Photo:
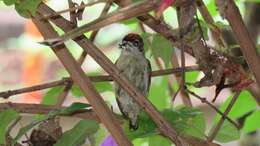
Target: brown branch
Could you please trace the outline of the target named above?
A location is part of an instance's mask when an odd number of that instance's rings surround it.
[[[73,57],[69,52],[65,46],[66,45],[62,44],[55,47],[51,47],[56,55],[62,63],[71,76],[73,81],[78,85],[90,104],[92,105],[93,109],[98,116],[101,121],[105,126],[111,134],[117,143],[119,145],[130,146],[132,145],[124,133],[122,129],[119,125],[119,122],[110,110],[109,108],[104,101],[101,96],[97,91],[92,84],[90,79],[89,78],[85,76],[85,74],[81,68]],[[35,17],[32,19],[41,33],[45,39],[55,38],[59,36],[58,35],[49,22],[45,21],[41,21],[42,16],[37,13]]]
[[[172,129],[171,125],[166,121],[164,119],[151,103],[139,92],[138,91],[133,85],[129,84],[129,81],[124,77],[120,75],[120,72],[115,66],[100,50],[84,37],[83,36],[79,37],[78,37],[74,40],[86,51],[87,51],[90,56],[106,71],[110,74],[113,78],[123,89],[129,93],[129,94],[140,106],[144,108],[144,109],[150,116],[157,125],[161,133],[172,140],[172,142],[176,144],[176,146],[182,146],[182,143],[180,138],[177,133],[174,129]],[[53,21],[54,23],[62,29],[64,29],[63,25],[66,25],[66,23],[58,24]]]
[[[178,90],[175,95],[172,96],[172,102],[174,102],[176,97],[179,92],[180,92],[181,98],[184,105],[192,107],[192,103],[190,98],[186,91],[185,90],[185,89],[180,86]],[[171,61],[172,65],[172,66],[177,67],[179,67],[180,66],[178,62],[177,56],[175,52],[175,50],[172,55]],[[176,79],[178,84],[181,85],[181,77],[179,73],[177,73],[176,75],[175,73],[175,77]]]
[[[76,10],[80,10],[85,8],[86,7],[94,5],[100,3],[104,3],[108,1],[106,0],[100,0],[96,1],[90,2],[89,3],[78,6],[63,10],[59,11],[58,10],[55,14],[51,14],[45,15],[43,17],[44,20],[56,17],[60,15],[61,14],[68,12],[72,12]]]
[[[198,99],[203,103],[204,103],[208,105],[213,109],[219,114],[229,121],[231,123],[238,129],[242,128],[241,127],[238,123],[234,121],[223,113],[216,107],[205,98],[203,97],[201,97],[195,93],[191,91],[186,88],[186,91]]]
[[[23,88],[14,90],[11,90],[0,92],[0,97],[7,98],[8,98],[11,96],[25,93],[30,92],[39,91],[37,90],[42,90],[54,87],[66,85],[71,84],[72,82],[71,78],[63,78],[62,80],[52,81],[54,82],[45,83],[28,87]],[[166,75],[177,73],[181,72],[181,68],[173,68],[171,69],[160,70],[154,71],[152,73],[152,77],[156,77]],[[113,79],[111,76],[107,75],[101,75],[99,76],[89,76],[90,80],[93,82],[100,82],[113,81]],[[191,71],[195,71],[199,70],[197,66],[189,66],[185,68],[185,71],[189,72]]]
[[[67,107],[58,107],[49,105],[35,104],[16,103],[15,103],[0,103],[0,111],[3,111],[11,108],[15,110],[20,113],[37,114],[47,114],[51,111],[64,109]],[[90,119],[95,120],[99,122],[100,122],[99,118],[97,116],[93,111],[94,110],[78,110],[77,112],[73,113],[70,115],[59,115],[62,116],[72,116],[85,119]]]
[[[73,85],[73,81],[72,83],[65,86],[63,90],[64,91],[59,94],[61,95],[58,95],[58,100],[56,104],[57,106],[61,106],[64,101],[66,98],[69,92]],[[100,18],[105,16],[108,12],[112,3],[112,2],[113,1],[109,0],[104,7],[100,15]],[[81,66],[82,65],[87,55],[87,52],[85,51],[83,51],[79,59],[78,58],[78,62]],[[97,30],[91,33],[90,40],[91,42],[95,42],[94,41],[99,30]],[[71,3],[70,0],[69,1],[69,3]]]
[[[152,10],[155,9],[158,3],[158,1],[156,0],[145,0],[147,1],[138,2],[132,5],[122,8],[115,12],[113,12],[109,14],[102,18],[97,19],[89,23],[76,28],[71,30],[67,32],[63,35],[59,37],[55,38],[48,39],[43,42],[43,43],[51,45],[57,45],[62,44],[66,41],[74,38],[80,36],[86,32],[87,32],[91,30],[96,30],[108,25],[114,23],[129,19],[134,17],[139,16]]]
[[[250,35],[244,23],[241,15],[238,9],[233,0],[216,0],[216,5],[217,5],[221,15],[228,20],[229,24],[230,24],[233,31],[236,39],[240,45],[242,53],[245,58],[250,69],[254,75],[255,78],[257,82],[258,86],[260,86],[260,58],[254,43],[250,36]]]
[[[214,129],[211,133],[209,137],[206,139],[210,142],[212,142],[216,136],[221,127],[224,122],[225,118],[226,119],[223,115],[225,115],[227,117],[229,112],[230,112],[233,106],[237,100],[241,92],[242,91],[237,91],[230,102],[228,106],[221,117],[221,118]]]
[[[67,78],[65,78],[60,80],[47,83],[36,85],[29,87],[13,90],[6,91],[0,92],[0,97],[7,98],[9,98],[11,96],[20,94],[30,92],[41,90],[53,87],[65,85],[70,84],[71,80]]]

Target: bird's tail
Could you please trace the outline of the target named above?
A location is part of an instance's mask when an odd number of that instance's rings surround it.
[[[130,118],[129,123],[129,129],[132,130],[130,129],[134,130],[137,130],[138,128],[138,121],[136,120],[131,120]]]

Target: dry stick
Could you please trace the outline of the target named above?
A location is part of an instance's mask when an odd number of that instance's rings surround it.
[[[73,83],[71,83],[64,87],[63,92],[58,96],[58,100],[56,105],[60,107],[66,98],[69,92],[73,85]],[[112,1],[111,0],[107,2],[102,11],[100,15],[100,17],[104,17],[108,12],[112,3]],[[83,51],[79,59],[78,58],[78,63],[79,63],[81,67],[87,55],[87,52],[83,50]],[[94,41],[99,30],[97,30],[91,33],[90,40],[91,42],[95,42]],[[70,3],[71,0],[69,0]]]
[[[258,54],[257,50],[253,41],[251,38],[249,33],[244,23],[241,15],[240,14],[239,10],[235,4],[233,0],[216,0],[220,13],[225,15],[225,17],[228,21],[234,33],[235,37],[240,45],[241,46],[241,50],[248,64],[250,69],[253,73],[259,87],[260,87],[260,58]]]
[[[143,107],[148,114],[149,114],[152,119],[157,125],[160,132],[167,137],[171,139],[172,142],[176,144],[176,146],[182,146],[181,138],[179,137],[177,132],[173,129],[169,123],[169,122],[165,121],[163,117],[149,101],[132,85],[129,82],[125,77],[121,76],[120,72],[110,60],[95,46],[88,40],[85,37],[81,36],[82,37],[78,37],[74,40],[86,51],[87,51],[90,56],[106,71],[110,74],[113,78],[124,90],[128,92],[131,97],[142,107]],[[65,30],[63,26],[68,24],[66,23],[58,24],[53,21],[56,25],[63,29],[64,29],[65,32],[70,30]]]
[[[224,122],[225,118],[223,115],[228,116],[228,114],[231,110],[233,106],[237,100],[241,92],[242,91],[237,91],[233,97],[225,111],[221,117],[221,118],[217,124],[213,131],[207,139],[209,142],[212,142],[216,136],[221,127]]]
[[[63,78],[62,80],[52,81],[54,82],[45,83],[28,87],[22,88],[21,89],[11,90],[0,92],[0,97],[7,98],[8,98],[11,96],[25,93],[30,92],[39,91],[37,90],[42,90],[54,87],[66,85],[71,84],[72,82],[71,78]],[[156,77],[166,75],[177,73],[181,72],[181,68],[174,68],[170,69],[161,70],[153,71],[152,73],[152,77]],[[113,81],[113,79],[111,76],[107,75],[101,75],[99,76],[89,76],[90,80],[93,82],[102,82]],[[189,72],[194,71],[199,71],[198,66],[189,66],[185,68],[185,71]]]
[[[201,97],[195,93],[191,91],[186,88],[186,91],[192,95],[197,98],[203,103],[205,103],[215,110],[217,113],[221,115],[225,118],[231,123],[235,126],[236,126],[237,129],[240,129],[241,127],[238,123],[234,121],[227,116],[225,115],[216,107],[205,98],[203,97]]]
[[[69,73],[72,78],[72,79],[80,88],[86,98],[91,105],[92,105],[93,109],[98,116],[101,121],[105,126],[111,134],[117,143],[118,145],[127,146],[132,146],[131,142],[128,139],[119,125],[119,122],[110,110],[100,95],[92,84],[90,79],[89,78],[85,76],[85,74],[79,65],[67,49],[64,44],[60,45],[52,48],[54,52]],[[41,33],[45,39],[55,38],[59,36],[58,35],[49,22],[39,20],[42,16],[37,13],[35,17],[32,19]]]
[[[46,19],[44,20],[48,19],[58,16],[61,14],[68,12],[72,12],[76,10],[80,10],[85,8],[86,7],[94,5],[100,3],[104,3],[108,1],[106,0],[97,0],[99,1],[90,2],[86,4],[80,5],[81,6],[74,7],[60,11],[58,11],[54,14],[48,14],[43,16],[43,19]]]

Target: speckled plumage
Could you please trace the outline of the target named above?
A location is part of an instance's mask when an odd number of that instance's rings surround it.
[[[149,60],[146,59],[144,53],[143,44],[142,40],[140,36],[135,34],[128,34],[122,41],[120,47],[122,50],[121,54],[117,61],[116,60],[116,65],[121,72],[121,74],[125,76],[143,95],[147,97],[148,95],[150,84],[150,80],[151,68]],[[138,127],[138,115],[141,109],[140,109],[139,105],[135,102],[133,98],[128,95],[116,82],[115,84],[115,93],[117,100],[118,105],[120,110],[124,116],[130,120],[129,123],[129,127],[132,129],[137,129]]]

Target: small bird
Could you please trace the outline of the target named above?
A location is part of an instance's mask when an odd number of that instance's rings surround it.
[[[148,96],[149,88],[150,88],[151,72],[151,66],[149,60],[145,58],[144,45],[143,40],[140,35],[132,33],[130,33],[124,37],[122,41],[119,45],[119,48],[122,49],[121,53],[118,59],[115,64],[120,71],[121,74],[128,79],[130,83],[134,86],[146,97]],[[116,83],[115,84],[115,90],[116,100],[119,108],[121,112],[126,119],[129,119],[129,128],[135,130],[138,128],[138,115],[141,110],[139,106],[130,95],[126,92]]]

